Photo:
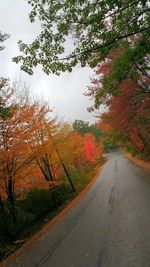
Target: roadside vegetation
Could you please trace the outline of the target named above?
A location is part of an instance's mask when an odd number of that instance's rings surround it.
[[[102,153],[103,149],[98,140],[97,134],[98,130],[96,125],[89,126],[85,133],[82,133],[85,123],[82,121],[83,127],[79,130],[76,124],[75,130],[72,125],[66,122],[61,122],[57,119],[53,117],[53,112],[47,103],[32,99],[26,90],[17,90],[15,85],[11,86],[7,80],[0,79],[1,93],[0,132],[1,132],[0,143],[0,245],[0,258],[6,257],[12,251],[21,244],[43,224],[51,218],[82,190],[85,186],[93,177],[98,168],[102,162]]]
[[[107,107],[107,111],[102,114],[99,123],[99,127],[105,132],[104,145],[107,151],[114,148],[119,145],[127,150],[133,155],[145,160],[150,160],[150,88],[150,81],[149,76],[147,55],[144,59],[145,68],[142,73],[143,65],[134,64],[134,68],[131,73],[125,74],[121,72],[125,62],[130,65],[131,57],[134,57],[132,49],[126,46],[128,44],[124,44],[119,49],[112,51],[102,63],[100,63],[95,71],[95,74],[92,80],[92,84],[87,93],[91,97],[94,99],[94,105],[91,109],[95,108],[98,109],[102,103]],[[136,40],[132,39],[133,45]],[[140,39],[140,36],[135,37]]]

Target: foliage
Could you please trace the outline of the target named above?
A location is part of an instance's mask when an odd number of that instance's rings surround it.
[[[92,134],[88,133],[84,135],[84,145],[85,159],[87,160],[88,164],[93,163],[91,164],[96,164],[100,158],[100,156],[102,153],[102,146],[101,148],[100,144],[96,143],[96,139],[95,138]]]
[[[144,158],[149,157],[150,147],[150,128],[149,124],[150,112],[149,108],[150,104],[150,96],[144,91],[134,82],[130,80],[128,80],[121,84],[121,90],[120,94],[112,98],[110,101],[111,108],[110,109],[110,118],[112,127],[116,129],[116,134],[122,136],[122,141],[129,150],[132,147],[133,152],[141,153]]]
[[[59,150],[66,163],[70,170],[74,171],[75,167],[79,170],[80,170],[84,169],[86,165],[95,163],[100,159],[102,152],[102,150],[99,144],[96,140],[93,134],[90,134],[90,130],[89,129],[89,133],[82,135],[78,132],[70,130],[69,131],[66,137],[66,135],[65,134],[65,138],[61,139],[61,142],[59,146]],[[88,153],[90,153],[90,147],[92,152],[91,157],[88,157]],[[60,142],[58,138],[56,142]]]
[[[2,91],[1,93],[0,100],[0,117],[2,118],[10,116],[11,108],[11,106],[7,106],[5,97],[3,99],[2,95]],[[8,83],[8,80],[3,78],[0,78],[0,90],[1,92],[4,88],[8,88],[9,87]]]
[[[105,113],[102,114],[100,119],[97,123],[97,125],[101,130],[103,133],[102,137],[101,137],[100,141],[103,145],[103,147],[105,152],[109,152],[117,148],[119,139],[118,141],[119,136],[116,133],[115,129],[111,126],[110,119],[110,114],[105,112]]]
[[[102,132],[98,126],[97,127],[97,123],[89,125],[89,123],[87,122],[85,122],[81,120],[75,120],[72,125],[73,126],[73,130],[76,132],[81,133],[79,134],[83,135],[87,133],[90,133],[94,135],[97,141],[99,140],[102,134]]]
[[[61,184],[47,190],[41,189],[34,189],[26,193],[25,198],[16,200],[17,218],[17,223],[15,226],[12,222],[11,216],[9,216],[8,209],[5,217],[8,222],[8,231],[5,231],[4,225],[2,225],[2,215],[0,212],[0,260],[7,256],[11,253],[23,243],[26,239],[28,237],[40,228],[44,223],[48,221],[54,216],[71,200],[80,192],[93,177],[96,173],[99,165],[93,167],[89,166],[80,172],[75,169],[72,173],[72,178],[75,185],[77,189],[75,193],[71,192],[69,184]],[[3,203],[7,206],[6,202]]]
[[[16,222],[14,206],[14,201],[15,189],[22,179],[28,175],[33,167],[34,160],[38,157],[39,151],[41,151],[42,147],[37,145],[35,150],[31,150],[29,144],[34,143],[35,135],[37,130],[41,125],[41,120],[40,113],[36,114],[36,105],[32,104],[28,105],[25,99],[23,103],[15,102],[13,90],[11,87],[1,89],[2,98],[5,99],[5,103],[11,103],[11,116],[1,116],[0,121],[0,131],[1,135],[0,144],[0,186],[5,192],[9,201],[10,206],[10,210],[12,214],[14,222]]]
[[[66,197],[69,192],[69,188],[64,184],[60,184],[60,185],[55,186],[48,190],[47,191],[43,189],[35,189],[31,191],[28,192],[27,195],[26,199],[22,201],[22,206],[25,211],[31,213],[35,218],[36,221],[39,217],[39,219],[46,215],[49,212],[54,209],[61,204],[62,204]]]
[[[0,242],[5,245],[8,243],[10,243],[20,237],[21,238],[29,232],[32,224],[37,222],[42,219],[49,213],[55,210],[65,201],[70,193],[69,187],[64,184],[61,184],[47,190],[43,189],[35,189],[27,193],[25,198],[22,200],[16,200],[16,206],[17,224],[14,224],[9,213],[7,209],[7,211],[5,215],[5,218],[3,217],[4,215],[0,214]],[[4,218],[7,222],[7,230],[3,222]],[[7,207],[8,204],[5,200],[5,206]]]
[[[102,105],[109,105],[109,100],[113,97],[117,95],[122,91],[120,86],[125,80],[130,80],[138,84],[142,91],[144,91],[149,95],[150,91],[149,86],[149,58],[148,51],[146,47],[142,50],[145,51],[144,59],[142,61],[141,58],[139,64],[137,57],[132,50],[134,50],[134,47],[130,47],[126,45],[122,45],[119,49],[111,51],[105,60],[98,64],[97,68],[96,68],[94,76],[91,80],[92,85],[88,89],[85,95],[92,97],[94,101],[93,107],[90,107],[89,110],[90,111],[97,109]],[[138,55],[140,55],[140,51]]]
[[[150,97],[149,93],[140,86],[140,80],[137,82],[133,80],[128,79],[118,84],[118,94],[115,95],[107,99],[107,104],[109,108],[108,112],[103,114],[100,122],[99,127],[104,131],[106,135],[103,141],[106,150],[115,147],[116,144],[122,145],[129,149],[132,153],[136,154],[140,154],[144,158],[148,158],[150,150],[150,132],[149,123],[150,113],[149,109],[150,101]],[[142,82],[145,88],[149,86],[149,80],[141,78]]]
[[[55,211],[66,201],[73,197],[76,193],[80,191],[87,182],[85,175],[80,175],[88,169],[93,168],[100,158],[102,151],[93,134],[87,133],[83,135],[73,130],[70,124],[57,122],[51,115],[52,111],[48,105],[39,101],[31,99],[29,94],[22,90],[21,94],[16,92],[15,86],[11,87],[8,81],[2,79],[1,84],[1,105],[4,110],[0,113],[0,208],[0,241],[4,244],[2,250],[18,239],[22,239],[31,232],[31,225],[43,220],[46,215]],[[79,175],[75,177],[74,173]],[[75,192],[76,186],[78,191]]]
[[[0,51],[2,51],[5,47],[1,45],[1,43],[2,43],[10,37],[11,36],[5,33],[3,33],[0,31]]]
[[[44,72],[48,74],[51,72],[58,74],[63,71],[71,71],[73,67],[79,63],[83,66],[88,65],[91,67],[95,66],[102,60],[107,57],[109,51],[113,48],[119,47],[124,41],[132,45],[132,38],[138,34],[140,37],[140,46],[138,40],[133,49],[137,57],[137,62],[141,61],[144,57],[143,52],[143,47],[149,49],[149,33],[150,29],[149,24],[149,1],[145,0],[131,1],[133,0],[117,1],[104,0],[100,1],[92,0],[75,1],[69,0],[59,1],[55,0],[51,1],[47,0],[42,0],[38,1],[34,0],[28,0],[28,3],[33,7],[29,17],[32,24],[36,19],[40,20],[42,31],[31,44],[26,44],[19,40],[19,46],[21,53],[21,55],[13,59],[16,63],[21,62],[21,69],[31,74],[33,73],[33,68],[39,64],[42,66]],[[71,36],[72,38],[70,53],[68,53],[66,43]]]
[[[75,131],[81,134],[82,135],[83,135],[88,132],[89,132],[90,128],[89,123],[87,122],[85,122],[81,120],[75,120],[72,125],[74,130]]]

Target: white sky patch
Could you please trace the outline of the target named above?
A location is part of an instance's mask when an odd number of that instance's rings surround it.
[[[90,77],[94,71],[89,68],[82,68],[78,67],[74,68],[71,73],[64,73],[59,76],[53,75],[54,74],[48,75],[44,74],[39,66],[36,68],[34,74],[31,76],[21,71],[20,70],[19,66],[12,62],[12,57],[19,55],[19,52],[17,42],[19,40],[23,40],[23,42],[31,42],[36,36],[40,31],[40,25],[37,23],[29,23],[28,15],[31,7],[27,4],[27,0],[0,0],[0,30],[4,33],[11,34],[11,37],[4,44],[6,47],[4,51],[0,52],[0,77],[10,78],[12,80],[20,79],[25,82],[30,86],[30,90],[32,94],[37,95],[42,98],[49,102],[49,103],[54,109],[56,114],[61,117],[65,120],[73,121],[76,119],[81,119],[85,121],[94,122],[95,120],[92,114],[88,113],[87,108],[92,104],[87,97],[83,96],[83,94],[87,89],[90,84]]]

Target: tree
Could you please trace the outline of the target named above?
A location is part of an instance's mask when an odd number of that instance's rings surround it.
[[[98,141],[102,134],[101,130],[100,129],[97,125],[97,123],[89,125],[89,123],[87,122],[85,122],[81,120],[75,120],[72,125],[73,126],[73,130],[76,132],[81,133],[79,134],[83,135],[87,133],[90,133],[94,135],[97,141]]]
[[[13,222],[16,223],[15,202],[15,194],[17,186],[21,180],[23,184],[23,179],[30,173],[32,168],[34,167],[33,163],[40,153],[41,145],[33,151],[29,147],[29,143],[33,142],[35,138],[35,132],[41,126],[40,117],[35,117],[36,106],[33,104],[29,106],[26,102],[22,103],[18,103],[14,102],[14,91],[9,87],[1,91],[2,97],[5,101],[6,104],[11,102],[11,116],[6,117],[2,116],[0,118],[0,187],[5,193],[7,197],[9,205],[9,209],[12,216]]]
[[[101,104],[105,104],[107,107],[108,113],[103,115],[102,126],[107,133],[107,137],[104,142],[104,145],[109,148],[117,142],[120,141],[127,147],[137,153],[141,153],[145,158],[149,153],[149,144],[150,140],[149,133],[149,124],[148,119],[150,115],[148,106],[150,102],[150,79],[148,75],[148,71],[149,67],[147,59],[141,61],[141,65],[133,64],[132,69],[129,65],[137,60],[132,57],[131,50],[127,59],[127,49],[129,53],[128,46],[123,46],[118,49],[110,52],[106,60],[99,64],[92,80],[92,86],[88,90],[88,94],[94,98],[94,106],[90,109],[99,109]],[[123,63],[125,65],[124,70],[125,68],[129,69],[130,73],[125,72],[121,72]]]
[[[3,119],[1,118],[5,119],[9,117],[10,116],[11,106],[7,106],[6,101],[8,100],[4,97],[3,99],[1,95],[0,100],[0,118]],[[2,216],[2,222],[4,226],[5,232],[8,233],[7,227],[6,212],[3,201],[1,194],[1,191],[0,193],[0,213]],[[3,78],[1,78],[0,81],[0,91],[5,89],[8,85],[8,80]],[[0,41],[2,37],[0,36]],[[1,32],[0,34],[1,35]]]
[[[84,148],[85,158],[89,165],[89,163],[95,164],[96,163],[97,163],[100,158],[100,157],[102,153],[102,148],[97,142],[96,144],[96,140],[93,134],[88,133],[84,135]]]
[[[78,170],[81,170],[85,163],[85,156],[84,149],[83,136],[78,132],[74,131],[70,131],[68,134],[67,139],[65,138],[63,143],[63,147],[60,146],[62,153],[62,155],[70,169],[73,170],[74,168]]]
[[[82,170],[86,166],[97,163],[101,155],[102,151],[102,149],[100,145],[96,140],[95,136],[91,133],[80,134],[80,133],[76,131],[72,131],[68,134],[67,139],[64,140],[64,147],[65,149],[63,151],[63,147],[60,146],[62,153],[62,155],[70,168],[70,169],[77,168],[78,170]]]
[[[54,179],[54,175],[52,167],[51,156],[53,148],[52,140],[50,135],[53,134],[57,127],[55,119],[51,119],[50,115],[52,111],[50,107],[45,103],[40,104],[39,102],[35,102],[34,104],[36,108],[35,107],[35,112],[34,117],[35,115],[35,121],[37,117],[39,121],[39,127],[35,129],[33,139],[30,138],[28,142],[30,148],[33,152],[37,150],[41,152],[37,158],[36,161],[46,181],[53,181]],[[29,124],[33,123],[33,121],[29,121]]]
[[[116,129],[112,127],[110,118],[110,114],[109,112],[105,112],[100,116],[102,117],[98,120],[97,125],[101,130],[103,134],[100,140],[100,141],[103,145],[105,152],[108,152],[114,149],[118,146],[118,141],[120,141],[120,137],[118,131],[116,134]]]
[[[129,44],[133,47],[133,41],[132,37],[139,36],[140,38],[135,40],[134,47],[137,57],[137,62],[144,58],[143,51],[144,46],[149,52],[149,35],[150,31],[149,20],[150,13],[149,2],[148,0],[133,0],[117,1],[103,0],[99,1],[95,0],[85,0],[81,1],[77,0],[74,1],[70,0],[59,1],[55,0],[51,1],[47,0],[42,0],[38,1],[34,0],[28,0],[28,2],[31,6],[32,10],[29,16],[31,22],[33,22],[37,19],[40,21],[42,29],[40,35],[30,44],[26,44],[19,40],[19,47],[22,54],[14,59],[16,63],[21,62],[21,69],[31,74],[33,73],[33,68],[39,64],[42,66],[44,72],[48,74],[51,72],[58,74],[63,71],[71,71],[73,67],[79,63],[83,66],[87,65],[91,67],[95,66],[102,60],[106,58],[110,50],[119,46],[125,42]],[[66,47],[66,42],[70,36],[72,40],[71,46],[72,50],[69,54]]]
[[[71,128],[69,124],[65,123],[59,127],[59,130],[53,136],[50,132],[50,137],[53,145],[54,147],[54,151],[56,156],[57,162],[59,161],[61,165],[71,187],[73,192],[76,190],[71,178],[67,165],[66,166],[67,159],[64,154],[64,149],[67,153],[67,157],[68,156],[68,152],[66,140],[67,140],[69,133],[70,135]]]
[[[131,80],[138,84],[142,91],[143,91],[149,95],[150,91],[149,82],[150,79],[149,74],[149,58],[145,48],[143,48],[143,54],[145,52],[145,58],[141,59],[141,62],[138,63],[137,57],[135,53],[134,47],[130,47],[124,43],[119,49],[115,49],[109,53],[106,59],[100,63],[98,65],[95,71],[94,77],[90,80],[92,85],[88,87],[88,91],[84,94],[91,97],[92,97],[94,101],[94,105],[88,109],[92,111],[99,108],[102,105],[107,105],[110,99],[114,96],[118,95],[121,91],[121,86],[120,86],[123,82],[127,80]],[[138,56],[141,54],[139,52]]]
[[[150,147],[150,128],[149,124],[150,112],[149,108],[150,102],[150,95],[145,92],[134,82],[130,80],[128,80],[121,84],[121,92],[110,100],[110,121],[111,125],[116,131],[116,136],[121,134],[122,138],[121,139],[127,148],[133,152],[140,153],[145,157],[149,157]]]
[[[75,131],[81,134],[82,135],[83,135],[88,132],[89,132],[89,127],[90,129],[89,124],[88,122],[85,122],[81,120],[75,120],[72,125],[74,130]]]

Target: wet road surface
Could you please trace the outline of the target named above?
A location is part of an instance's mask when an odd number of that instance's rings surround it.
[[[108,161],[105,165],[101,173],[89,191],[85,195],[66,215],[41,237],[29,248],[23,253],[9,266],[14,267],[105,267],[150,267],[150,172],[135,165],[124,155],[116,152],[108,155]]]

